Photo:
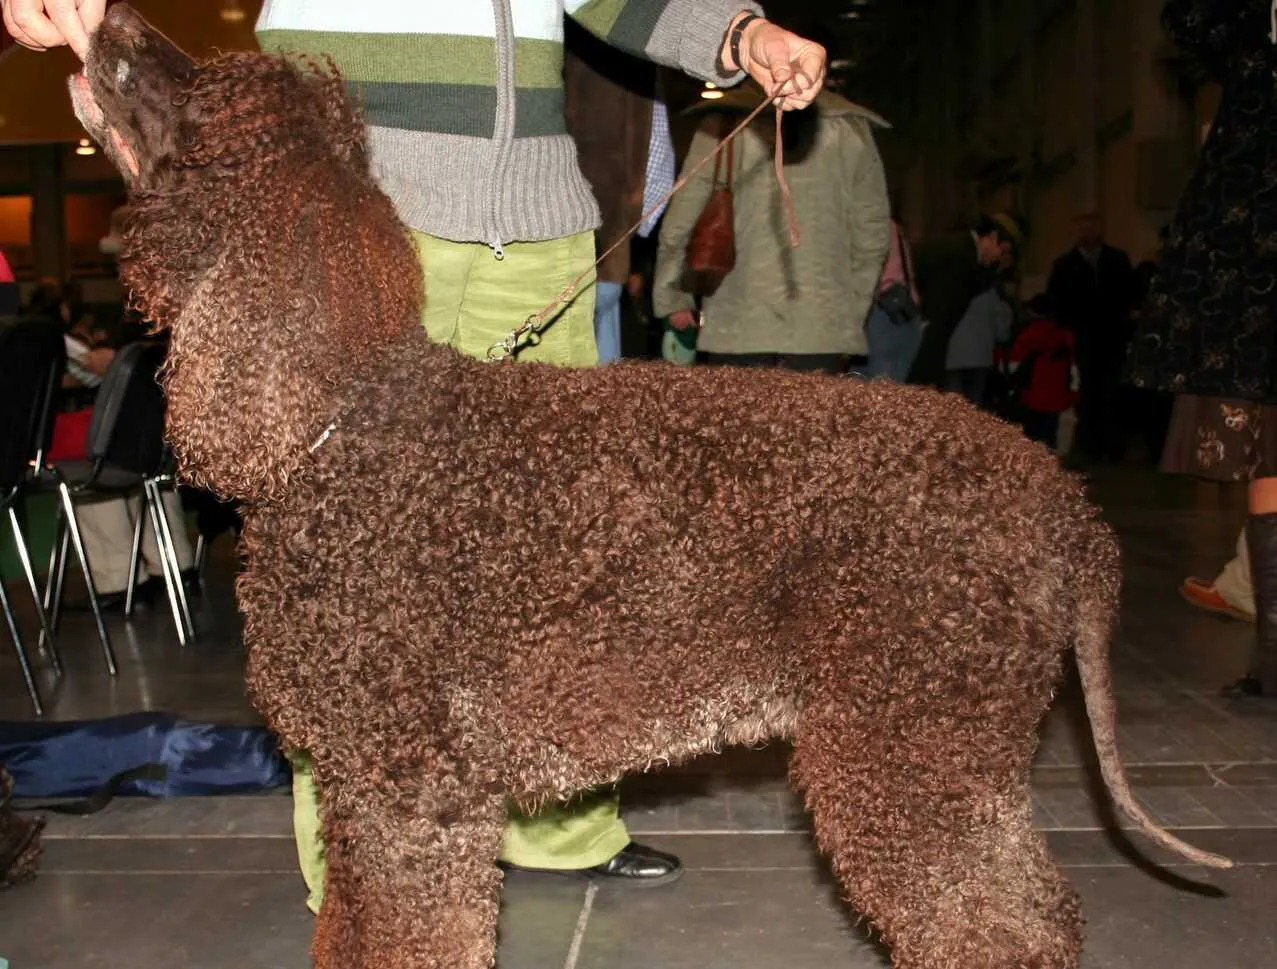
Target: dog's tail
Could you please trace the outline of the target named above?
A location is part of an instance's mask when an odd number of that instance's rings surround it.
[[[1109,644],[1115,625],[1118,608],[1120,565],[1116,538],[1105,527],[1087,551],[1087,572],[1079,575],[1078,619],[1075,651],[1086,707],[1103,779],[1112,799],[1121,810],[1153,842],[1194,863],[1217,868],[1232,868],[1233,862],[1225,857],[1199,849],[1181,840],[1160,827],[1137,801],[1131,789],[1117,746],[1116,708],[1109,662]]]

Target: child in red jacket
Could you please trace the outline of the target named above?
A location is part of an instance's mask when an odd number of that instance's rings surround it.
[[[1017,391],[1019,420],[1029,438],[1056,448],[1061,413],[1074,405],[1078,397],[1079,377],[1076,362],[1074,334],[1056,321],[1045,295],[1040,295],[1029,302],[1030,321],[1015,339],[1010,352],[1008,368]]]

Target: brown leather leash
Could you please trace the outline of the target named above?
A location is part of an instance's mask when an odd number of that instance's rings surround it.
[[[787,218],[791,247],[798,248],[801,239],[791,192],[784,174],[782,134],[782,111],[777,103],[778,99],[765,99],[744,118],[708,155],[677,179],[669,191],[656,203],[588,268],[577,276],[542,310],[528,318],[504,339],[490,347],[486,358],[493,362],[505,361],[513,357],[521,339],[528,334],[538,335],[546,329],[552,318],[578,294],[578,289],[612,253],[628,242],[650,216],[659,211],[706,165],[713,160],[769,106],[776,105],[775,114],[776,123],[774,165]]]

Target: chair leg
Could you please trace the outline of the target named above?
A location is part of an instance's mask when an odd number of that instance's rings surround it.
[[[162,553],[168,563],[180,612],[181,620],[185,628],[188,641],[194,640],[196,634],[185,585],[182,579],[180,565],[178,561],[172,529],[163,500],[163,489],[161,480],[156,480],[151,483],[153,494],[153,505],[156,509],[162,532],[163,542],[161,547]]]
[[[10,634],[16,650],[23,678],[37,717],[42,717],[44,712],[43,706],[28,654],[22,641],[16,617],[13,612],[4,584],[0,581],[0,611],[3,611]]]
[[[114,677],[118,672],[115,657],[103,618],[87,555],[79,528],[72,496],[68,487],[64,481],[59,481],[59,489],[72,543],[74,547],[81,567],[103,654],[109,674]]]
[[[10,504],[9,513],[14,540],[41,627],[42,633],[37,647],[44,646],[47,650],[52,668],[56,676],[61,677],[63,673],[63,666],[49,621],[42,602],[30,557],[25,535],[15,506]]]
[[[181,584],[180,574],[175,576],[175,568],[165,539],[166,533],[166,517],[156,484],[150,479],[144,483],[145,509],[149,514],[159,553],[172,617],[180,646],[188,645],[187,629],[177,591]]]
[[[188,641],[193,640],[196,634],[185,586],[183,582],[171,525],[163,499],[163,485],[166,479],[156,479],[151,482],[153,498],[153,506],[156,510],[161,528],[163,541],[161,547],[162,553],[168,563],[180,611],[180,615],[186,631]],[[173,487],[176,493],[175,483]]]
[[[42,605],[49,620],[51,634],[56,634],[60,624],[62,597],[65,578],[66,561],[69,553],[69,531],[60,502],[57,509],[55,539],[51,548],[50,559]],[[46,636],[42,629],[39,645],[41,649],[46,648]]]
[[[197,574],[203,576],[209,543],[202,531],[198,536],[196,546],[194,552],[194,567]]]
[[[124,609],[125,618],[132,618],[135,604],[135,595],[138,582],[141,557],[140,553],[146,515],[143,508],[135,517],[133,538],[132,543]],[[142,501],[145,505],[145,496]]]

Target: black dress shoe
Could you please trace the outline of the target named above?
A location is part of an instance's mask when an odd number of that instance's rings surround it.
[[[506,862],[499,862],[500,867],[506,870],[583,877],[594,879],[604,878],[614,882],[639,886],[652,887],[669,884],[679,879],[685,870],[677,857],[631,841],[627,846],[607,861],[593,867],[582,869],[552,869],[522,866]]]
[[[1272,693],[1266,693],[1260,680],[1253,676],[1247,675],[1221,689],[1221,694],[1228,699],[1241,699],[1272,698]]]
[[[682,876],[684,872],[680,859],[675,856],[635,842],[631,842],[606,862],[586,870],[590,875],[639,885],[654,886],[672,883]]]

